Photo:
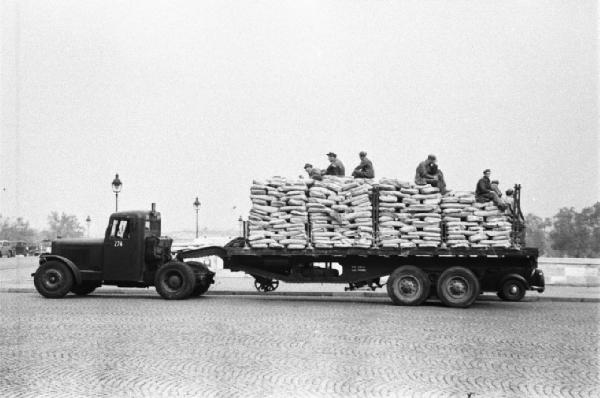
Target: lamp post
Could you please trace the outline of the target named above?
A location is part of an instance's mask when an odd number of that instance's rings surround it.
[[[240,236],[244,236],[243,219],[241,215],[240,215],[238,219],[239,226],[240,230]]]
[[[122,186],[122,182],[119,178],[118,172],[112,182],[112,189],[115,194],[116,198],[115,205],[115,210],[117,213],[118,209],[118,195],[121,190]]]
[[[85,220],[87,225],[87,236],[89,239],[90,233],[90,228],[91,220],[91,216],[90,218],[89,214]]]
[[[196,239],[198,238],[199,232],[198,215],[199,209],[201,205],[201,204],[197,196],[193,204],[194,208],[196,212]]]

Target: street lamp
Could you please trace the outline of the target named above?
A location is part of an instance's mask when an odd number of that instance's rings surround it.
[[[121,190],[122,186],[122,182],[119,178],[118,172],[115,176],[114,180],[112,182],[112,189],[116,196],[115,208],[116,210],[114,211],[118,211],[118,194]]]
[[[198,214],[201,204],[197,196],[193,204],[194,207],[196,212],[196,239],[197,239],[199,234],[198,219]]]
[[[244,236],[243,225],[243,219],[241,215],[240,215],[238,219],[239,226],[240,230],[240,236]]]
[[[90,233],[90,227],[91,221],[91,217],[88,215],[85,221],[86,221],[87,225],[87,235],[89,239]]]

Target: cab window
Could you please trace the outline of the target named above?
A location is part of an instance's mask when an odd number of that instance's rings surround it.
[[[114,219],[111,228],[110,237],[114,239],[130,239],[131,231],[131,224],[128,220],[124,219],[118,220],[120,219]]]

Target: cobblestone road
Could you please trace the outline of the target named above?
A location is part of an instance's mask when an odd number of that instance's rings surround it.
[[[598,346],[598,303],[524,303],[480,302],[465,310],[447,308],[432,304],[416,308],[391,306],[388,299],[344,299],[243,296],[210,296],[179,302],[167,301],[151,296],[116,296],[98,295],[82,298],[71,296],[61,300],[44,299],[36,294],[0,293],[0,397],[72,396],[113,397],[125,396],[264,397],[403,397],[407,396],[476,397],[595,397],[600,396]]]

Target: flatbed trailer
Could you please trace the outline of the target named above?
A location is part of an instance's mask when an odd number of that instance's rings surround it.
[[[469,307],[482,292],[495,292],[502,300],[519,301],[524,297],[526,290],[544,291],[545,286],[543,273],[537,266],[538,250],[534,248],[399,248],[392,249],[378,248],[283,249],[260,249],[248,247],[245,238],[241,237],[233,240],[223,247],[213,246],[184,251],[177,254],[177,260],[217,256],[221,258],[225,269],[244,272],[254,276],[257,290],[267,292],[275,290],[280,281],[291,283],[339,283],[350,284],[345,290],[382,287],[381,278],[388,277],[385,284],[390,297],[396,305],[419,305],[429,298],[437,297],[446,305],[456,307]]]

